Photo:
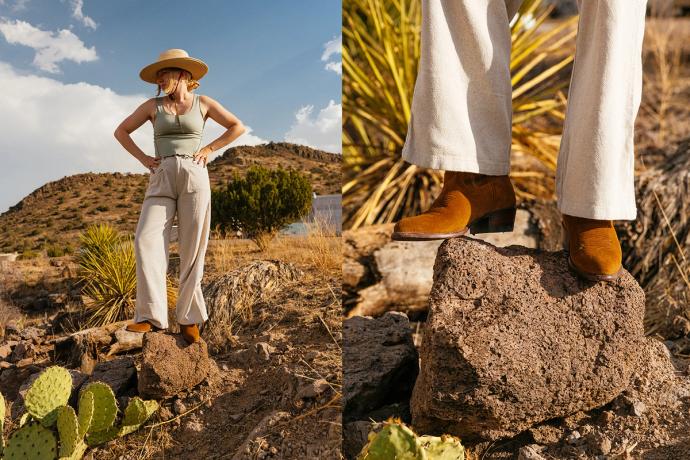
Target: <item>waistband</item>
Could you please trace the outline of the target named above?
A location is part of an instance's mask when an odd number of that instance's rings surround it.
[[[170,155],[160,156],[161,160],[163,160],[167,158],[177,157],[186,158],[190,158],[190,159],[194,158],[194,156],[189,154],[174,154]]]

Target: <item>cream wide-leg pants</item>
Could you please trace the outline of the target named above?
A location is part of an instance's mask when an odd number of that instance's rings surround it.
[[[180,265],[180,283],[176,309],[177,319],[180,324],[196,324],[205,322],[208,317],[201,287],[206,249],[210,233],[211,210],[210,205],[211,198],[210,183],[207,168],[193,161],[191,157],[168,156],[163,158],[157,168],[150,176],[135,236],[137,288],[135,322],[148,321],[160,328],[168,328],[166,276],[168,266],[170,234],[174,217],[177,212]]]
[[[411,116],[402,156],[407,162],[428,168],[496,175],[508,174],[510,167],[512,104],[509,63],[511,47],[509,24],[523,0],[423,0],[420,63],[412,101]],[[571,78],[566,116],[557,165],[556,188],[559,209],[564,214],[593,219],[616,220],[632,220],[636,218],[633,129],[641,98],[642,82],[642,48],[647,0],[578,0],[579,19],[575,58]]]

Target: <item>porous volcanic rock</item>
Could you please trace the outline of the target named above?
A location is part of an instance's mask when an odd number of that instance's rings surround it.
[[[193,344],[187,344],[183,336],[153,332],[144,334],[141,368],[138,374],[138,392],[144,398],[163,399],[193,387],[205,380],[209,372],[210,364],[206,343],[202,340]]]
[[[415,430],[425,433],[449,433],[471,439],[495,439],[516,434],[541,421],[599,407],[611,401],[628,387],[632,373],[644,358],[642,351],[647,344],[643,328],[645,302],[644,293],[632,276],[626,272],[614,283],[582,281],[569,270],[565,251],[548,252],[516,246],[499,248],[487,243],[461,237],[445,241],[440,247],[434,267],[434,282],[430,297],[430,310],[420,350],[421,370],[413,391],[411,409]]]

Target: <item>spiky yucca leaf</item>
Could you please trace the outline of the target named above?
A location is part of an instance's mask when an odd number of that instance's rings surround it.
[[[343,6],[343,106],[343,146],[346,180],[342,190],[344,197],[345,225],[354,228],[367,224],[391,222],[405,215],[414,215],[429,207],[442,181],[441,173],[405,163],[400,157],[410,116],[412,96],[419,58],[421,15],[419,0],[349,0]],[[573,59],[572,53],[563,53],[564,45],[571,43],[575,33],[576,16],[547,30],[542,26],[552,8],[540,0],[526,0],[511,23],[512,48],[511,65],[513,92],[513,151],[527,154],[541,165],[540,169],[514,176],[519,194],[524,197],[534,194],[551,195],[553,190],[551,184],[558,149],[565,96],[563,92],[568,85],[567,70]]]
[[[83,283],[82,292],[85,298],[84,307],[87,327],[95,327],[131,318],[134,311],[136,295],[136,262],[133,239],[130,235],[122,237],[113,229],[106,225],[102,225],[96,230],[88,228],[82,237],[82,246],[79,253],[80,278]],[[167,284],[168,305],[174,307],[178,292],[168,277]]]

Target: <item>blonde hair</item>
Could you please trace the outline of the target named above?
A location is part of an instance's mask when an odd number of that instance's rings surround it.
[[[165,70],[174,70],[183,72],[183,76],[186,81],[188,91],[192,91],[200,86],[199,82],[193,78],[190,72],[186,70],[177,68],[169,68]],[[158,87],[157,96],[159,96],[162,90],[159,84]],[[177,82],[177,77],[175,77],[174,81]],[[160,69],[163,70],[165,69]]]

